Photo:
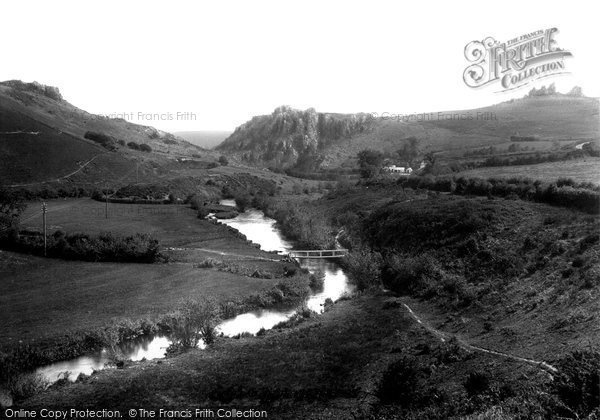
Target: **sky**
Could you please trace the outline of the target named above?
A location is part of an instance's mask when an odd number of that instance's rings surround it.
[[[104,115],[119,114],[130,120],[170,131],[197,130],[232,130],[255,115],[268,114],[282,104],[301,109],[312,107],[321,112],[368,112],[399,114],[476,108],[522,96],[532,87],[498,94],[499,86],[474,89],[465,85],[462,74],[468,63],[464,55],[465,44],[491,36],[502,42],[536,30],[556,27],[559,31],[555,36],[558,46],[574,54],[565,61],[567,74],[544,79],[533,86],[554,82],[560,92],[579,84],[587,96],[600,97],[597,16],[593,1],[438,1],[268,1],[128,0],[51,1],[5,0],[0,2],[2,57],[0,80],[20,79],[59,87],[65,99],[83,110]]]

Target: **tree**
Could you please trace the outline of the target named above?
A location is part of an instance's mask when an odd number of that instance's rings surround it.
[[[223,166],[227,166],[229,163],[229,162],[226,156],[222,155],[221,155],[218,160],[221,165]]]
[[[381,152],[369,149],[365,149],[358,153],[357,157],[361,175],[361,177],[366,178],[372,178],[376,176],[380,173],[383,163],[384,157]]]
[[[189,300],[184,302],[173,316],[169,319],[170,328],[172,333],[173,341],[169,351],[174,352],[186,350],[196,347],[201,339],[207,344],[211,344],[214,340],[216,336],[216,327],[220,319],[219,312],[219,307],[214,300],[206,299],[197,300]]]
[[[20,197],[15,193],[11,191],[2,189],[0,192],[0,234],[5,233],[9,230],[18,229],[19,220],[21,215],[27,206]]]
[[[582,90],[582,88],[578,86],[574,86],[569,92],[567,95],[569,96],[576,97],[582,97],[584,96]]]
[[[427,163],[431,165],[435,164],[437,157],[436,159],[435,152],[433,151],[429,151],[424,155],[424,159]]]
[[[406,139],[405,138],[405,142],[401,149],[397,150],[396,153],[401,161],[411,162],[418,156],[419,152],[419,145],[420,141],[415,137],[410,137]]]

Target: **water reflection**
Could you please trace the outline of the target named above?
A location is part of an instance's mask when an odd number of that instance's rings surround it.
[[[243,213],[232,219],[223,219],[219,221],[236,229],[246,236],[251,241],[260,245],[262,250],[269,252],[274,251],[280,253],[286,253],[293,248],[292,244],[282,237],[276,226],[276,220],[266,217],[261,210],[250,209]],[[228,200],[222,200],[222,204]]]
[[[286,320],[294,314],[297,310],[292,310],[285,312],[270,310],[260,310],[241,314],[225,321],[218,326],[218,330],[228,337],[234,336],[243,333],[247,333],[256,334],[259,330],[263,329],[267,330],[272,328],[279,323]]]
[[[48,382],[54,382],[64,377],[67,372],[69,381],[75,381],[80,374],[89,375],[94,371],[104,369],[111,360],[109,351],[105,349],[96,354],[80,357],[67,361],[59,362],[37,369],[36,373],[41,374]],[[155,336],[153,337],[144,337],[125,343],[118,347],[118,351],[125,359],[134,361],[149,360],[165,357],[166,351],[171,342],[168,337],[162,336]]]
[[[75,381],[80,374],[89,375],[94,372],[92,371],[103,369],[109,360],[105,350],[99,354],[94,356],[84,356],[67,361],[59,362],[37,369],[36,373],[40,374],[43,377],[49,382],[55,382],[64,377],[65,372],[69,373],[68,379],[71,381]]]
[[[345,294],[353,290],[353,286],[348,281],[347,277],[341,268],[334,263],[325,259],[300,259],[300,265],[306,268],[312,273],[323,273],[324,277],[323,289],[308,298],[307,305],[308,308],[319,313],[323,312],[325,300],[329,299],[336,301]]]

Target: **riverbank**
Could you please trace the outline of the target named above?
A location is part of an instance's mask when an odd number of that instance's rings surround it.
[[[161,264],[138,266],[134,264],[96,264],[56,261],[1,252],[0,258],[15,264],[27,264],[27,269],[21,268],[10,277],[12,281],[6,285],[1,300],[3,323],[0,365],[4,373],[24,371],[46,364],[75,357],[148,334],[168,333],[168,324],[165,320],[185,300],[212,299],[219,303],[224,317],[231,317],[245,311],[282,305],[290,306],[305,299],[309,292],[310,278],[293,264],[279,263],[278,269],[268,273],[263,265],[263,276],[247,276],[209,268],[198,268],[188,264]],[[52,280],[52,273],[59,269],[62,276],[72,273],[71,281]],[[117,342],[106,342],[107,337],[113,337],[116,332]],[[23,281],[29,284],[27,292],[22,289]]]

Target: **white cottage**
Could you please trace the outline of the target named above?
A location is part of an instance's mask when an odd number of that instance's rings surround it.
[[[400,167],[395,165],[392,165],[384,167],[384,170],[390,173],[399,174],[409,174],[413,172],[412,168],[408,167]]]

